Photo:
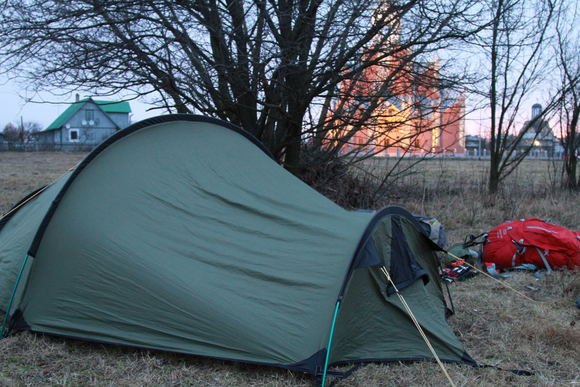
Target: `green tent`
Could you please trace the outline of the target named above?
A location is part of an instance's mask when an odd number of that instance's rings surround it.
[[[250,363],[265,364],[317,374],[326,366],[348,362],[432,359],[432,355],[379,268],[385,266],[404,296],[442,360],[473,363],[445,321],[446,306],[437,272],[436,246],[418,230],[415,219],[404,210],[392,206],[376,213],[348,212],[310,188],[278,165],[252,136],[233,125],[200,116],[171,115],[144,120],[115,134],[59,180],[26,198],[0,221],[0,304],[5,332],[27,330],[93,341],[177,352]]]

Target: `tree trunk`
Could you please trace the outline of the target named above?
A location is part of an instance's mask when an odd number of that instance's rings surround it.
[[[570,190],[576,190],[580,188],[580,177],[577,181],[576,175],[577,169],[577,158],[576,153],[577,135],[576,130],[580,116],[580,105],[576,104],[572,112],[572,116],[567,128],[567,137],[565,145],[564,158],[564,163],[565,179],[564,183],[566,188]]]
[[[284,167],[289,171],[295,175],[299,175],[301,167],[300,163],[301,157],[301,127],[292,123],[288,131],[287,143],[284,162]]]
[[[565,152],[564,168],[565,172],[565,176],[564,185],[566,189],[573,190],[577,190],[579,187],[579,182],[576,178],[577,162],[577,158],[575,152],[572,146],[571,152]]]
[[[492,153],[490,163],[490,167],[488,185],[488,190],[489,194],[494,195],[496,194],[499,188],[499,181],[500,183],[499,174],[499,161],[497,155]]]

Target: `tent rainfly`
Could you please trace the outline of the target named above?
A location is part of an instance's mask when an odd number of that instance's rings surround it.
[[[88,155],[79,165],[52,184],[28,196],[0,220],[0,311],[3,317],[3,333],[26,330],[93,341],[276,366],[320,375],[327,365],[375,361],[434,359],[381,270],[387,269],[442,361],[474,363],[446,323],[446,305],[438,275],[437,247],[420,231],[414,218],[402,208],[388,207],[375,213],[349,212],[327,199],[279,166],[258,141],[240,128],[218,120],[193,115],[170,115],[144,120],[116,133]]]

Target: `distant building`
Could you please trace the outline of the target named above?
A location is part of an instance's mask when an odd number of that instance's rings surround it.
[[[331,131],[328,142],[335,146],[339,144],[341,152],[347,154],[352,152],[382,156],[419,155],[430,153],[461,155],[465,153],[464,133],[465,97],[440,87],[441,74],[438,60],[420,64],[405,64],[401,58],[390,57],[380,63],[389,62],[387,66],[375,64],[367,66],[366,61],[372,61],[381,53],[361,56],[362,73],[355,79],[346,79],[340,86],[340,98],[332,109],[329,118],[340,129]],[[377,96],[377,106],[370,110],[368,99],[375,95],[378,89],[384,96]],[[348,123],[369,115],[369,110],[371,115],[362,126]],[[410,50],[403,50],[406,54]]]
[[[489,155],[488,141],[484,138],[479,136],[467,135],[465,138],[465,156],[478,157],[484,157]]]
[[[542,108],[541,104],[533,104],[531,112],[531,119],[525,122],[520,132],[525,131],[520,142],[517,147],[517,153],[529,151],[528,156],[532,157],[547,158],[561,158],[563,150],[560,144],[560,140],[554,135],[548,121],[541,118]]]
[[[87,150],[93,148],[117,131],[127,127],[130,123],[131,108],[128,102],[121,102],[97,100],[90,98],[79,100],[77,96],[77,101],[73,103],[45,129],[36,134],[36,142],[46,148],[65,150]]]

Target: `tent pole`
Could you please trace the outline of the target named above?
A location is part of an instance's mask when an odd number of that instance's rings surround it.
[[[329,338],[327,346],[327,350],[324,367],[323,371],[323,375],[321,383],[321,387],[324,387],[326,382],[327,371],[330,354],[334,330],[337,317],[339,309],[341,302],[340,300],[337,300],[334,312]]]
[[[2,326],[0,332],[1,337],[3,338],[7,336],[7,325],[10,313],[15,296],[18,286],[20,281],[29,256],[29,254],[27,254],[24,259],[16,280],[15,284],[12,291],[3,321]]]

